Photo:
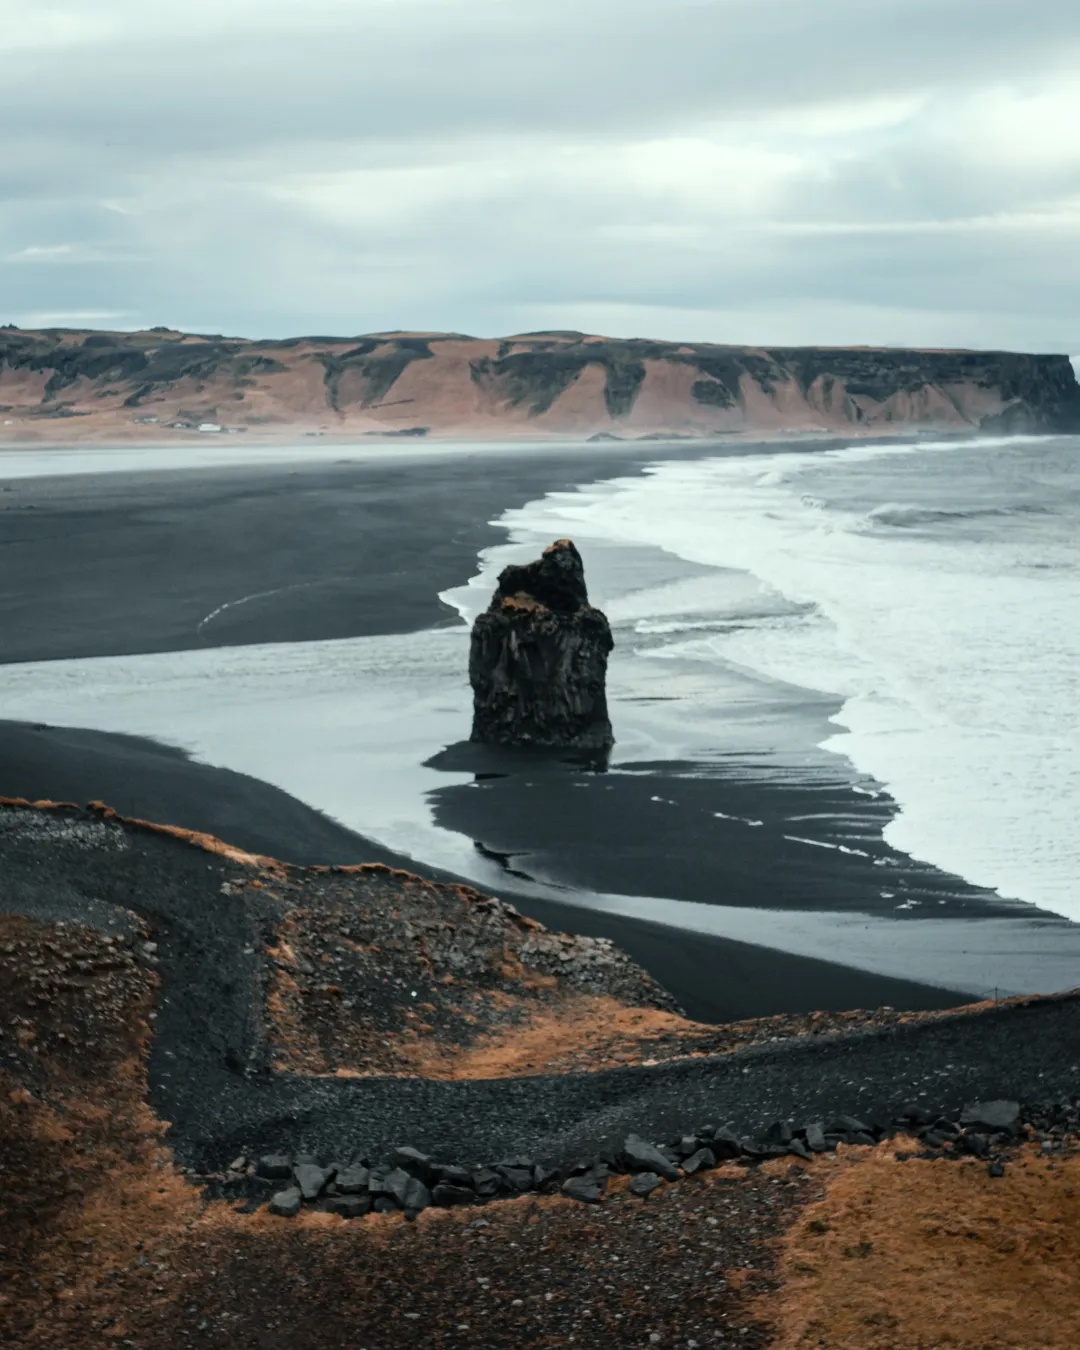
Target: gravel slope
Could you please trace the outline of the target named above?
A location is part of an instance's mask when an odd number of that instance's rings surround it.
[[[1004,1097],[1043,1100],[1075,1090],[1080,1078],[1080,996],[1070,995],[744,1050],[720,1057],[576,1074],[455,1082],[379,1077],[353,1079],[270,1072],[262,1003],[279,912],[269,887],[249,886],[267,868],[172,837],[72,810],[57,813],[0,809],[0,903],[5,911],[40,919],[76,919],[111,932],[146,928],[157,947],[144,950],[163,980],[150,1059],[151,1103],[160,1117],[172,1122],[169,1141],[182,1164],[211,1171],[234,1152],[288,1148],[332,1155],[379,1152],[404,1142],[464,1163],[528,1152],[550,1163],[573,1162],[622,1139],[630,1131],[661,1139],[709,1119],[751,1134],[779,1118],[807,1119],[841,1111],[873,1118],[912,1101],[953,1112],[966,1101]],[[295,874],[317,887],[317,874]],[[244,892],[241,904],[222,887]]]

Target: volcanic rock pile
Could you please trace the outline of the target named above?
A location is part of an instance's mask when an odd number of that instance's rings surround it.
[[[489,608],[477,618],[472,631],[469,672],[474,695],[473,741],[489,744],[565,748],[605,752],[614,742],[606,701],[606,668],[613,641],[606,616],[589,604],[581,557],[571,540],[557,540],[532,564],[504,568]]]
[[[897,1158],[983,1160],[991,1177],[1004,1177],[1006,1163],[1022,1142],[1037,1141],[1044,1156],[1072,1156],[1080,1130],[1080,1099],[1066,1099],[1022,1106],[1013,1100],[970,1103],[960,1111],[942,1115],[913,1103],[871,1122],[843,1114],[801,1125],[778,1119],[756,1138],[742,1138],[728,1127],[706,1124],[667,1143],[654,1144],[633,1133],[622,1144],[565,1167],[548,1167],[525,1155],[490,1164],[450,1165],[412,1147],[399,1147],[380,1158],[321,1164],[314,1154],[272,1154],[253,1159],[241,1154],[225,1172],[209,1177],[191,1176],[224,1196],[246,1194],[255,1206],[276,1183],[283,1186],[268,1199],[270,1213],[294,1218],[305,1205],[348,1218],[401,1211],[411,1220],[425,1208],[482,1204],[527,1193],[563,1195],[586,1204],[602,1203],[611,1177],[629,1175],[628,1191],[643,1200],[663,1185],[734,1162],[747,1166],[790,1156],[809,1162],[818,1154],[834,1153],[839,1145],[873,1147],[887,1139],[903,1136],[921,1145],[920,1150],[897,1153]]]

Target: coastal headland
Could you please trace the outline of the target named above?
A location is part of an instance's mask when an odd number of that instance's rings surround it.
[[[301,435],[339,439],[625,439],[754,435],[893,434],[904,431],[1065,432],[1080,429],[1080,391],[1068,356],[955,350],[735,346],[607,337],[567,331],[536,332],[491,339],[436,332],[388,332],[349,337],[306,336],[265,341],[156,328],[141,332],[102,332],[80,329],[19,330],[10,325],[0,330],[0,443],[145,442],[235,434],[265,443]]]

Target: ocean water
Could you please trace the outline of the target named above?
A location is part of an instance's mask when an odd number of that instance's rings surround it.
[[[432,793],[472,785],[472,774],[440,771],[428,763],[443,747],[468,738],[471,710],[467,676],[468,624],[488,602],[499,569],[568,534],[585,555],[591,597],[610,617],[617,638],[608,680],[617,741],[611,772],[641,774],[665,764],[741,780],[853,783],[860,793],[890,795],[899,807],[885,834],[894,849],[1026,905],[973,921],[931,917],[897,895],[869,913],[768,911],[649,895],[575,893],[579,903],[981,994],[1056,990],[1076,983],[1080,927],[1052,922],[1046,912],[1080,920],[1080,625],[1080,439],[1017,438],[975,442],[740,452],[703,447],[701,459],[658,462],[643,473],[547,496],[499,517],[507,541],[482,552],[471,575],[443,593],[462,623],[414,634],[0,666],[0,716],[143,735],[185,748],[200,760],[260,777],[400,853],[498,890],[506,875],[466,837],[438,824]],[[859,855],[869,823],[853,811],[851,819],[792,818],[784,836],[818,857],[823,846]],[[759,832],[762,823],[748,812],[723,827]]]
[[[698,569],[694,575],[660,585],[621,587],[597,568],[595,589],[610,594],[608,609],[631,659],[715,668],[834,696],[842,702],[823,745],[890,793],[900,809],[885,835],[894,848],[1011,898],[1080,920],[1080,551],[1080,438],[1029,437],[736,456],[655,465],[647,473],[549,497],[503,516],[509,547],[490,550],[471,585],[447,595],[469,617],[506,559],[566,534],[589,550],[656,548]]]

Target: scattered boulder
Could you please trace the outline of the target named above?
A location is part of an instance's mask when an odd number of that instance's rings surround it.
[[[603,1194],[600,1182],[586,1175],[567,1179],[561,1187],[561,1193],[572,1199],[591,1204],[600,1203]]]
[[[633,1176],[630,1180],[628,1188],[631,1194],[645,1198],[664,1183],[662,1178],[654,1172],[642,1172]]]
[[[623,1147],[623,1158],[630,1172],[653,1172],[670,1181],[677,1181],[681,1174],[678,1168],[655,1146],[641,1139],[635,1133],[626,1137]]]
[[[436,1205],[449,1207],[459,1205],[470,1205],[476,1203],[478,1197],[471,1188],[446,1182],[439,1182],[434,1188],[432,1195],[433,1201]]]
[[[472,1173],[467,1169],[462,1167],[449,1165],[439,1165],[436,1170],[436,1177],[438,1182],[461,1188],[472,1188]]]
[[[296,1217],[301,1208],[303,1198],[299,1187],[292,1187],[273,1194],[269,1204],[269,1210],[273,1214],[288,1218]]]
[[[473,1188],[477,1195],[486,1198],[494,1197],[500,1189],[500,1180],[498,1174],[488,1168],[476,1168],[471,1175],[471,1181]]]
[[[686,1175],[692,1175],[698,1171],[715,1167],[717,1161],[715,1156],[709,1148],[701,1148],[684,1160],[682,1166]]]
[[[337,1172],[334,1184],[337,1191],[345,1195],[362,1193],[367,1194],[369,1187],[370,1175],[370,1169],[361,1165],[356,1165]]]
[[[293,1169],[293,1175],[304,1199],[311,1200],[319,1196],[333,1174],[332,1169],[319,1167],[316,1163],[302,1162],[295,1165]]]
[[[497,1164],[495,1170],[506,1184],[508,1188],[520,1193],[528,1191],[533,1187],[533,1168],[504,1164]]]
[[[808,1149],[815,1153],[825,1152],[827,1148],[825,1133],[821,1122],[807,1124],[804,1131],[805,1138]]]
[[[468,672],[474,695],[473,741],[487,744],[568,748],[607,751],[614,741],[606,703],[606,668],[613,641],[606,616],[589,604],[581,557],[571,540],[557,540],[532,564],[504,568],[489,608],[473,624]]]
[[[293,1163],[291,1156],[283,1154],[270,1154],[259,1158],[256,1167],[257,1175],[267,1179],[276,1180],[284,1180],[292,1177]]]
[[[417,1179],[400,1168],[394,1168],[386,1174],[381,1183],[381,1192],[393,1198],[401,1208],[405,1208],[409,1185]]]
[[[975,1103],[964,1107],[960,1120],[962,1126],[973,1126],[995,1131],[1013,1131],[1018,1123],[1020,1112],[1020,1104],[1014,1101],[999,1100],[986,1103]]]
[[[391,1165],[396,1168],[407,1170],[421,1177],[426,1180],[433,1177],[436,1170],[431,1157],[412,1147],[401,1147],[393,1150],[390,1156]]]
[[[323,1204],[326,1211],[336,1214],[345,1219],[351,1219],[364,1216],[370,1212],[372,1205],[371,1197],[366,1194],[346,1194],[330,1198]]]
[[[426,1208],[430,1207],[433,1201],[432,1193],[418,1177],[410,1177],[404,1189],[404,1195],[402,1204],[406,1219],[411,1220]]]
[[[738,1158],[742,1151],[741,1141],[728,1127],[721,1127],[712,1131],[709,1141],[709,1147],[718,1159],[731,1159]]]

